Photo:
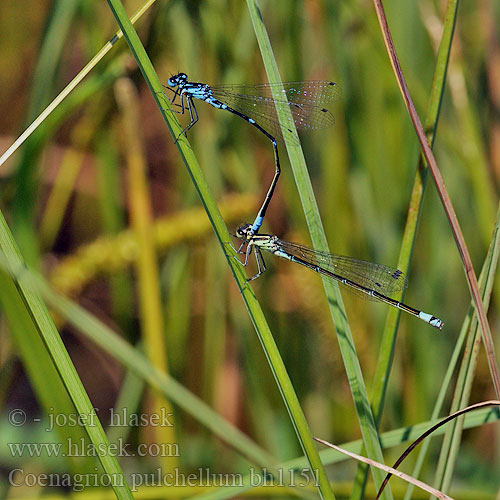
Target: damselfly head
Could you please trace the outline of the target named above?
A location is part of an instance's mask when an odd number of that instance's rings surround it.
[[[176,75],[171,76],[168,80],[168,85],[171,87],[175,87],[186,82],[187,82],[187,75],[184,73],[179,73]]]
[[[236,234],[234,235],[238,238],[246,238],[248,234],[249,235],[252,228],[251,224],[246,223],[240,226],[236,229]]]

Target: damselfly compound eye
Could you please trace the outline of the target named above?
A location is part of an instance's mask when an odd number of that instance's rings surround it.
[[[251,228],[251,225],[249,224],[245,224],[236,229],[236,236],[239,238],[245,238]]]

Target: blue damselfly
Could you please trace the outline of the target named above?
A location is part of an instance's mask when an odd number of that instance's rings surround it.
[[[191,120],[181,133],[186,133],[198,120],[198,114],[193,99],[198,99],[206,102],[218,109],[224,109],[242,118],[262,132],[272,142],[275,159],[275,173],[263,203],[254,222],[251,227],[254,234],[258,232],[273,194],[281,171],[277,145],[277,140],[283,139],[283,130],[278,119],[276,108],[288,108],[291,112],[293,123],[285,123],[284,131],[293,143],[297,143],[297,137],[293,129],[317,129],[329,127],[335,123],[333,115],[325,108],[326,104],[336,99],[340,92],[336,83],[327,81],[307,81],[278,84],[240,85],[220,85],[214,86],[203,83],[189,81],[186,73],[180,73],[169,78],[166,88],[174,92],[169,102],[180,109],[174,111],[181,114],[188,110]],[[179,97],[179,103],[175,102]]]

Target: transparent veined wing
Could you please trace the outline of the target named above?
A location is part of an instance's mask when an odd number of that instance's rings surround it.
[[[295,125],[299,130],[328,128],[336,122],[332,113],[323,106],[335,100],[341,95],[339,87],[334,82],[322,81],[303,81],[301,82],[284,82],[282,90],[278,84],[240,85],[228,85],[210,86],[213,97],[239,112],[253,119],[263,128],[278,139],[282,139],[282,130],[278,120],[276,108],[289,108]],[[291,121],[288,125],[291,139],[295,139]]]
[[[351,281],[364,287],[389,297],[393,294],[402,290],[407,287],[407,280],[405,275],[399,270],[383,265],[357,259],[350,257],[316,251],[308,247],[282,240],[278,240],[279,247],[287,253],[318,266],[333,274]],[[361,295],[365,297],[366,293]]]

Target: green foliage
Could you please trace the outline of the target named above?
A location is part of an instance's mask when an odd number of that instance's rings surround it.
[[[213,473],[241,474],[245,488],[191,489],[189,494],[223,499],[250,489],[249,470],[321,467],[310,433],[359,453],[365,445],[365,454],[390,464],[402,450],[402,443],[419,435],[403,429],[447,414],[455,408],[492,397],[487,363],[481,355],[460,258],[434,186],[419,164],[418,144],[388,59],[372,4],[364,2],[224,2],[148,2],[133,31],[119,2],[56,1],[48,8],[5,2],[0,18],[3,152],[94,56],[88,74],[27,139],[15,155],[1,157],[0,207],[26,262],[87,309],[58,294],[35,273],[29,282],[51,309],[67,349],[56,342],[57,335],[42,304],[24,299],[18,267],[1,273],[0,460],[5,471],[18,467],[30,472],[91,473],[96,461],[45,457],[10,457],[6,443],[20,438],[6,421],[13,407],[27,412],[25,441],[66,443],[71,439],[105,440],[98,429],[63,427],[49,437],[33,419],[47,420],[51,408],[67,416],[86,401],[70,357],[108,435],[137,446],[155,443],[153,426],[108,427],[111,407],[136,415],[154,413],[161,396],[172,403],[179,472],[187,475],[202,467]],[[459,6],[457,28],[453,34],[453,1],[446,15],[430,1],[386,2],[388,20],[409,89],[430,136],[434,130],[433,149],[459,219],[477,273],[484,266],[483,284],[493,338],[498,342],[500,291],[494,283],[498,253],[498,187],[500,183],[498,66],[500,11],[493,1]],[[342,89],[343,99],[329,107],[337,119],[333,129],[301,133],[302,149],[281,147],[282,174],[262,230],[282,237],[340,253],[401,268],[410,276],[404,302],[440,316],[446,324],[441,333],[384,305],[344,294],[326,282],[324,294],[319,277],[299,266],[267,256],[268,271],[250,287],[243,282],[256,271],[253,259],[245,270],[234,260],[230,234],[242,219],[252,220],[274,171],[270,142],[232,115],[198,102],[199,122],[175,145],[173,140],[190,117],[171,114],[160,84],[181,70],[195,81],[223,84],[316,79],[335,80]],[[417,460],[422,480],[439,485],[459,498],[493,498],[500,487],[498,425],[484,423],[496,414],[480,413],[463,424],[477,429],[463,435],[460,424],[449,431],[442,450],[440,437],[426,442],[430,452]],[[363,497],[363,476],[354,463],[324,449],[320,454],[337,497]],[[139,114],[133,130],[141,147],[137,153],[124,137],[127,116],[117,103],[117,78],[129,78],[139,91],[131,97]],[[148,474],[168,464],[149,449],[144,457],[117,457],[126,474]],[[140,303],[160,302],[162,318],[154,320],[164,337],[151,346],[143,335],[147,326]],[[13,487],[5,476],[0,482],[0,497],[34,498],[38,489]],[[129,166],[138,160],[147,166],[147,192],[130,181]],[[138,251],[146,241],[157,262],[137,273]],[[314,490],[269,488],[254,495],[312,495]],[[151,211],[150,234],[133,230],[144,208]],[[163,349],[168,361],[161,370],[153,366],[154,349]],[[117,26],[115,14],[127,33],[107,44]],[[0,240],[3,250],[10,249],[9,229],[5,225]],[[330,496],[326,476],[320,475],[322,495]],[[393,498],[404,498],[400,483],[394,482]],[[142,209],[129,202],[142,195]],[[149,283],[147,295],[141,296],[142,283]],[[154,492],[145,487],[136,497]],[[112,460],[104,466],[118,471]]]

